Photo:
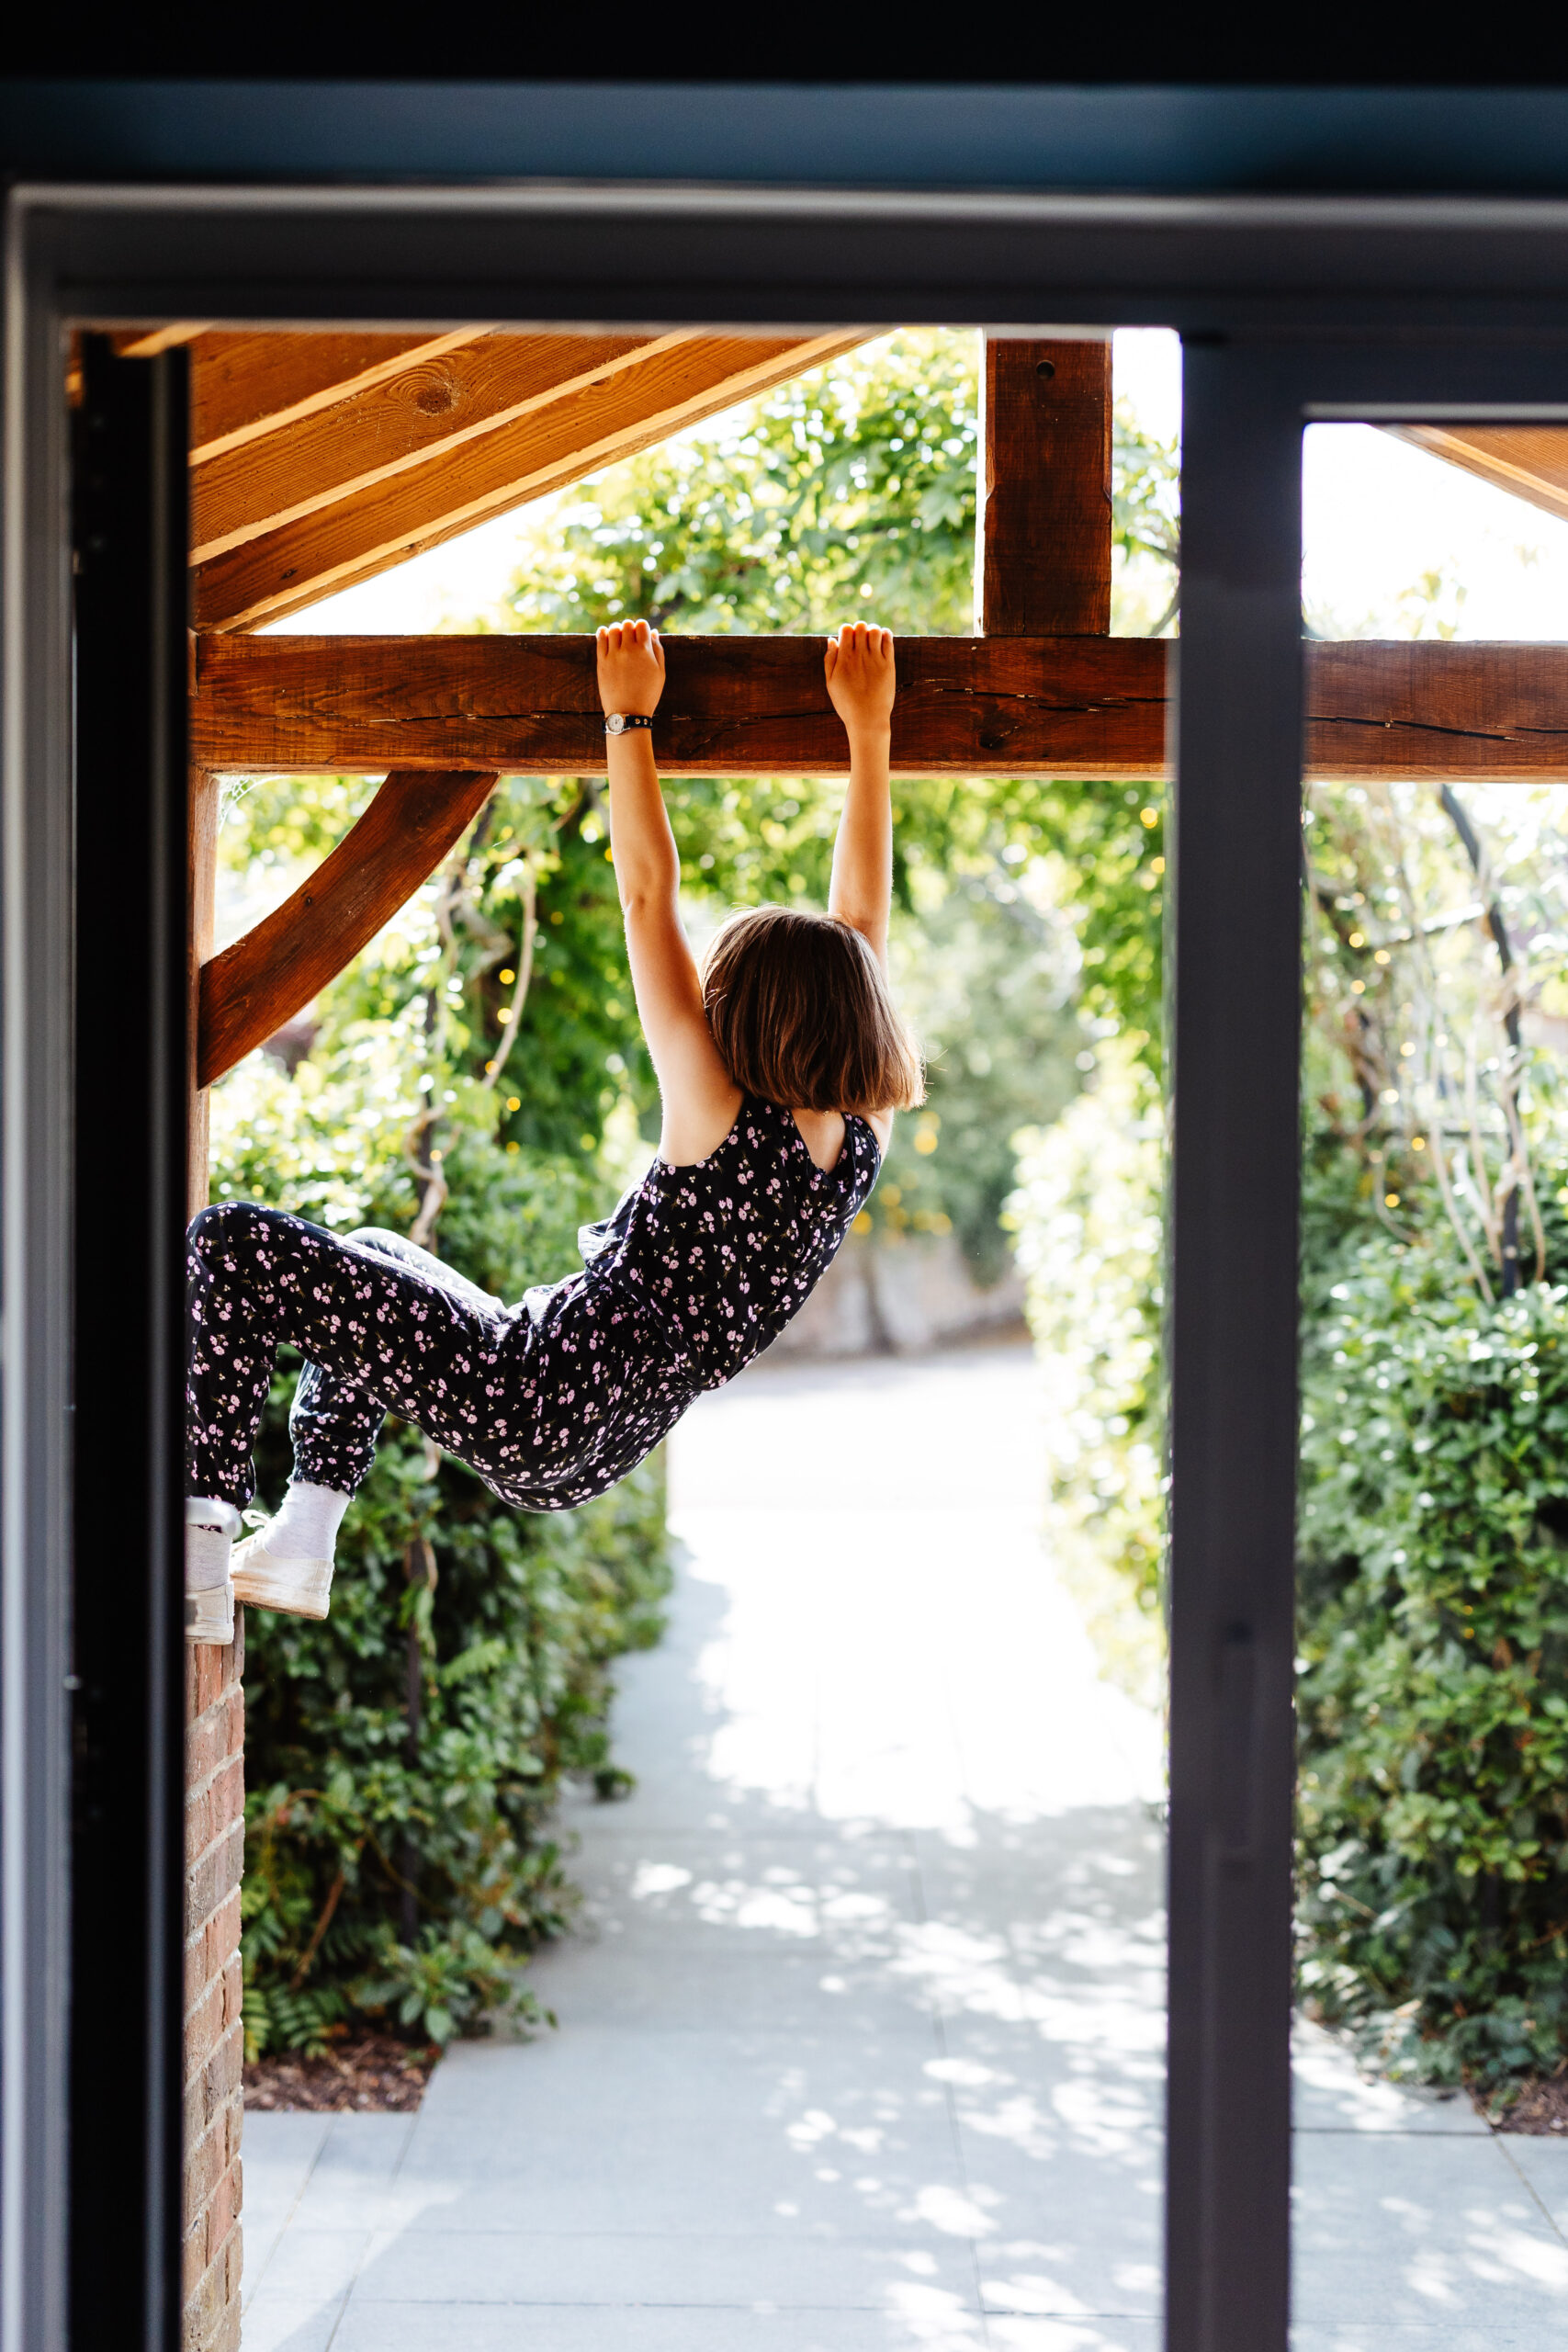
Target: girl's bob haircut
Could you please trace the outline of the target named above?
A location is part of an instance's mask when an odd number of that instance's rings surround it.
[[[915,1107],[925,1099],[922,1064],[895,1008],[884,970],[864,936],[839,918],[776,905],[766,905],[732,916],[713,939],[703,963],[704,1006],[716,1045],[732,1080],[743,1091],[785,1109],[866,1114]]]

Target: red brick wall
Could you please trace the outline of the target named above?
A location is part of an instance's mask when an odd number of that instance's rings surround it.
[[[186,1699],[184,2352],[231,2352],[240,2343],[242,2070],[243,2053],[240,1899],[243,1848],[243,1612],[237,1608],[233,1646],[187,1645]]]

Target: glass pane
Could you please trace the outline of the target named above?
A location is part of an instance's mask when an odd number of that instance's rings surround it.
[[[1319,425],[1307,431],[1304,478],[1308,734],[1300,1555],[1295,2318],[1303,2346],[1555,2341],[1568,2282],[1568,777],[1552,717],[1568,682],[1568,431]]]
[[[825,629],[857,615],[894,628],[902,677],[931,683],[928,752],[894,778],[897,872],[890,974],[930,1067],[839,1259],[764,1360],[696,1401],[658,1459],[580,1511],[507,1512],[467,1469],[395,1422],[344,1525],[329,1621],[254,1611],[247,1633],[248,2325],[293,2343],[406,2301],[399,2340],[479,2340],[478,2305],[539,2306],[582,2347],[852,2345],[1150,2352],[1159,2331],[1165,2020],[1161,951],[1166,866],[1159,676],[1176,621],[1179,359],[1172,334],[1118,337],[1112,417],[1097,334],[1014,371],[1005,450],[975,334],[926,329],[878,338],[747,395],[646,450],[626,424],[638,363],[592,348],[571,399],[616,386],[627,457],[393,566],[321,551],[310,603],[271,540],[226,546],[252,422],[215,379],[196,488],[207,617],[255,623],[322,688],[288,707],[399,709],[423,678],[429,729],[516,720],[493,765],[519,764],[566,664],[553,645],[474,685],[499,637],[556,639],[635,615],[697,639],[745,717],[746,639],[794,639],[797,701],[773,720],[814,724]],[[211,1091],[212,1198],[274,1204],[336,1231],[392,1227],[506,1303],[578,1267],[577,1230],[651,1169],[662,1107],[625,956],[597,731],[576,756],[511,773],[378,936]],[[660,751],[689,938],[700,952],[736,906],[828,907],[842,774],[685,774]],[[222,777],[215,937],[226,948],[301,889],[379,785],[335,750],[291,773]],[[1073,409],[1099,617],[1072,635],[1038,618],[1074,556],[1013,527],[1018,571],[990,586],[1014,625],[971,649],[990,514],[1040,481],[1038,404],[1100,372],[1096,406]],[[400,460],[376,492],[406,514],[452,394],[521,362],[478,330],[470,345],[349,355],[377,382],[307,418],[321,469],[392,416]],[[929,745],[984,703],[1006,722],[963,740],[1002,759],[1015,718],[1088,729],[997,775],[957,775]],[[287,1362],[260,1442],[262,1501],[276,1505],[289,1469]],[[1043,662],[1080,682],[1057,698],[1024,692]],[[313,2099],[387,2113],[284,2115]],[[987,432],[1002,453],[977,496]]]

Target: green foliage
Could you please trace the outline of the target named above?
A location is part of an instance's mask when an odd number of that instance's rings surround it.
[[[1021,873],[1022,844],[1010,843],[997,862],[951,884],[927,914],[896,925],[891,957],[899,999],[927,1053],[927,1100],[921,1110],[896,1123],[890,1151],[866,1217],[885,1237],[954,1231],[974,1278],[984,1286],[1001,1277],[1010,1254],[1001,1216],[1017,1175],[1015,1133],[1055,1118],[1077,1088],[1073,1057],[1084,1036],[1069,1000],[1066,923],[1030,875]]]
[[[558,516],[553,547],[532,562],[510,599],[517,627],[583,630],[619,617],[647,618],[660,628],[716,633],[730,629],[821,634],[862,612],[891,628],[966,633],[973,609],[977,341],[972,336],[930,331],[898,334],[784,385],[713,426],[662,445],[601,478]]]
[[[1045,1381],[1048,1476],[1047,1507],[1051,1544],[1083,1608],[1103,1663],[1119,1682],[1147,1701],[1157,1701],[1164,1651],[1158,1618],[1165,1505],[1160,1352],[1162,1116],[1158,1091],[1134,1042],[1141,1032],[1103,1043],[1096,1078],[1053,1126],[1020,1136],[1019,1185],[1007,1211],[1027,1283],[1027,1308]]]
[[[1451,1238],[1440,1233],[1415,1247],[1378,1233],[1350,1248],[1308,1352],[1303,1430],[1300,1838],[1304,1984],[1328,2015],[1356,2020],[1403,2072],[1495,2084],[1529,2070],[1552,2071],[1568,2054],[1568,1287],[1547,1283],[1491,1307],[1467,1284]]]

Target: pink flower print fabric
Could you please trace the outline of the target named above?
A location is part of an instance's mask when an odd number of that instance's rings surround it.
[[[581,1231],[583,1269],[508,1307],[397,1233],[367,1227],[344,1238],[278,1210],[238,1202],[203,1210],[188,1235],[187,1493],[246,1504],[254,1492],[253,1452],[279,1343],[295,1345],[306,1359],[289,1420],[297,1477],[352,1492],[368,1473],[384,1415],[396,1412],[474,1470],[500,1498],[517,1510],[560,1510],[601,1495],[657,1446],[702,1389],[722,1385],[756,1356],[799,1309],[836,1253],[874,1182],[880,1158],[870,1126],[852,1117],[834,1170],[818,1170],[789,1112],[748,1097],[726,1141],[705,1160],[680,1169],[658,1161],[606,1220]]]

